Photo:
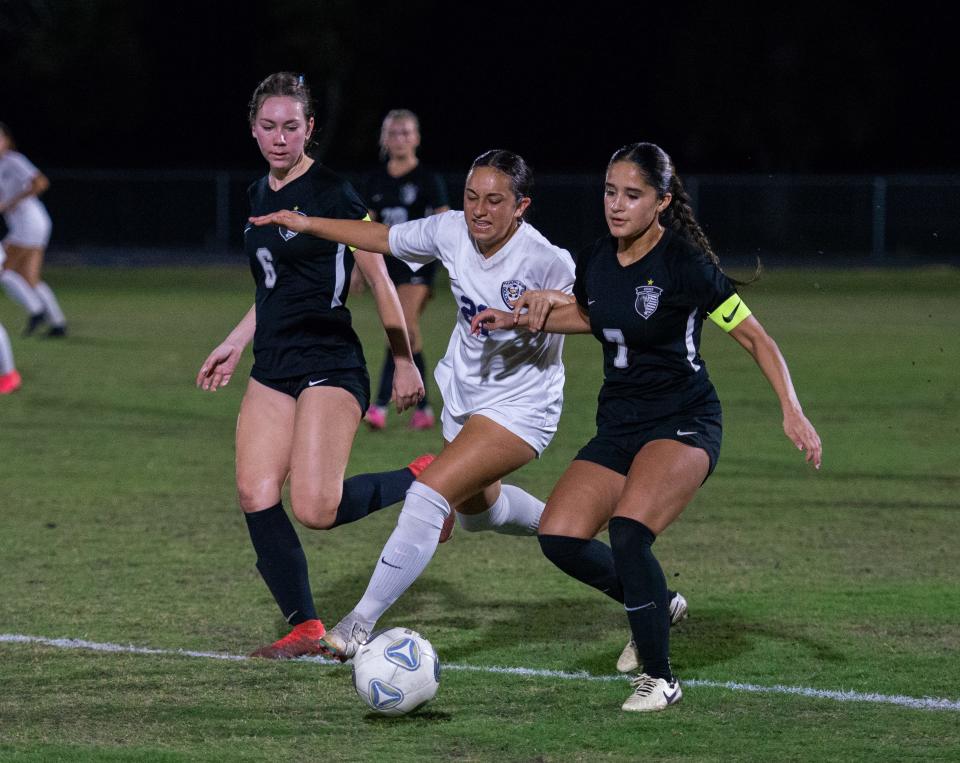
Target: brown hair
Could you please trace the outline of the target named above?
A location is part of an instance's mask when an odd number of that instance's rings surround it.
[[[260,82],[254,92],[249,104],[248,118],[251,128],[255,123],[256,117],[265,100],[271,97],[289,97],[301,103],[306,120],[315,119],[315,106],[310,90],[305,81],[304,75],[290,72],[278,72],[270,75]],[[313,145],[313,138],[318,132],[315,124],[313,135],[305,147],[305,152]]]

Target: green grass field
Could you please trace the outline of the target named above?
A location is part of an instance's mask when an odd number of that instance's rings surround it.
[[[462,669],[498,666],[610,676],[627,635],[625,617],[611,601],[554,570],[531,539],[457,533],[381,624],[414,627],[433,641],[446,668],[437,699],[417,715],[389,721],[367,713],[353,692],[348,668],[309,662],[230,661],[166,653],[181,649],[240,656],[285,630],[253,563],[254,557],[233,493],[233,429],[245,374],[213,396],[191,386],[199,364],[253,299],[245,269],[131,270],[60,268],[48,273],[72,322],[67,341],[12,338],[24,389],[0,403],[0,633],[165,649],[157,654],[119,653],[0,641],[0,760],[258,760],[403,761],[960,760],[960,418],[956,371],[960,348],[960,271],[949,269],[873,272],[773,271],[744,295],[786,354],[805,408],[824,440],[824,469],[813,471],[782,434],[776,398],[748,356],[713,326],[706,326],[703,352],[725,407],[725,441],[718,469],[680,520],[658,540],[657,551],[671,584],[688,596],[692,615],[673,634],[673,666],[686,684],[683,704],[652,717],[621,713],[625,681]],[[327,534],[302,530],[320,615],[331,625],[357,600],[397,513],[392,509]],[[576,450],[591,434],[601,371],[600,349],[590,337],[567,342],[567,400],[559,434],[543,459],[516,474],[513,481],[544,498]],[[395,415],[386,433],[358,433],[349,472],[389,469],[439,445],[440,433],[410,433]],[[454,319],[452,299],[442,289],[425,317],[429,358],[440,357]],[[383,353],[371,301],[365,296],[350,300],[374,376]],[[850,692],[847,702],[778,690],[763,694],[719,685],[724,682]],[[951,700],[944,710],[865,701],[868,694]],[[0,320],[17,335],[24,318],[3,298]]]

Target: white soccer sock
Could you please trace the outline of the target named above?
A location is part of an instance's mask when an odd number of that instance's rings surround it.
[[[45,310],[48,323],[53,327],[63,327],[66,322],[65,317],[57,300],[52,290],[46,282],[40,281],[35,288],[35,292],[42,302]]]
[[[0,323],[0,376],[15,370],[13,354],[8,334]]]
[[[440,531],[451,509],[445,498],[431,488],[419,482],[414,482],[409,489],[394,530],[384,547],[365,593],[354,609],[352,614],[369,630],[389,607],[410,587],[423,571],[434,554],[438,544]]]
[[[458,520],[464,531],[475,532],[490,530],[503,534],[527,536],[537,534],[540,518],[545,506],[543,502],[516,486],[502,484],[500,495],[493,505],[486,511],[479,514],[466,514],[458,512]]]
[[[17,272],[8,269],[0,272],[0,284],[10,299],[22,306],[30,315],[36,315],[44,312],[44,303],[32,286]]]

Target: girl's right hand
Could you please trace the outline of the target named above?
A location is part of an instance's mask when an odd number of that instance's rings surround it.
[[[527,321],[527,328],[532,332],[536,333],[542,330],[549,315],[553,308],[574,302],[574,297],[562,291],[545,289],[547,290],[529,290],[524,292],[519,299],[512,303],[515,325],[519,324],[521,313],[526,309]]]
[[[238,364],[243,348],[229,342],[223,342],[212,351],[202,365],[196,379],[196,386],[205,391],[215,391],[219,388],[224,387],[228,384]]]

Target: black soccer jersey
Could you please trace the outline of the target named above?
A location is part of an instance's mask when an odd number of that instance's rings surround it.
[[[256,285],[256,330],[254,340],[254,370],[266,379],[287,378],[323,370],[365,367],[363,352],[346,307],[349,278],[354,262],[352,250],[347,246],[275,226],[256,227],[248,225],[245,230],[245,248]],[[252,215],[258,216],[286,208],[304,215],[363,220],[368,211],[351,185],[315,162],[303,175],[277,191],[271,190],[266,176],[248,189]]]
[[[655,247],[642,259],[625,267],[617,260],[617,240],[607,235],[578,256],[574,294],[579,304],[589,313],[592,333],[602,342],[604,357],[604,384],[599,397],[598,423],[631,420],[659,415],[717,398],[699,350],[703,319],[736,291],[731,281],[701,252],[682,237],[667,229]]]
[[[438,208],[450,206],[445,185],[442,179],[438,174],[428,171],[418,164],[414,169],[400,177],[392,177],[387,171],[385,164],[366,178],[363,191],[371,210],[376,216],[377,220],[389,226],[425,217]]]

